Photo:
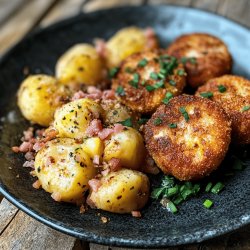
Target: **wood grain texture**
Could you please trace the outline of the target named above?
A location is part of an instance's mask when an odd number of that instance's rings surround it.
[[[191,6],[197,8],[209,11],[216,12],[216,11],[218,7],[219,3],[222,0],[193,0],[191,4]]]
[[[192,0],[148,0],[148,4],[156,5],[159,4],[170,4],[179,5],[186,6],[190,6],[192,2]]]

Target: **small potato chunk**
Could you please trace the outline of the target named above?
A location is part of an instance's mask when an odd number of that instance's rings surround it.
[[[145,158],[145,148],[144,144],[143,139],[140,133],[134,129],[129,127],[125,127],[124,130],[118,133],[113,134],[110,139],[105,141],[105,146],[103,160],[107,162],[113,158],[115,158],[120,159],[122,167],[124,167],[132,169],[139,169]]]
[[[63,106],[57,110],[56,110],[55,114],[54,123],[54,128],[59,132],[58,137],[64,137],[80,139],[86,137],[86,130],[90,123],[94,119],[98,119],[103,111],[101,106],[93,100],[86,98],[82,98],[84,99],[79,99],[68,103]]]
[[[88,203],[93,207],[115,213],[119,213],[121,214],[125,213],[129,213],[133,211],[142,209],[148,201],[149,195],[149,182],[148,177],[144,174],[140,172],[132,170],[126,169],[122,169],[116,172],[113,172],[104,177],[100,178],[100,186],[96,192],[91,190],[90,194],[88,198]]]
[[[146,34],[149,33],[137,27],[128,27],[122,29],[112,36],[108,41],[106,45],[106,53],[107,63],[109,68],[117,66],[126,58],[131,55],[135,53],[140,52],[147,49],[151,49],[158,48],[158,41],[152,30],[150,37]]]
[[[85,139],[82,145],[82,148],[83,146],[85,152],[91,157],[93,158],[95,156],[99,156],[101,157],[103,153],[104,149],[104,142],[98,137],[93,137]]]
[[[94,47],[88,44],[77,44],[71,48],[60,57],[56,65],[56,76],[60,82],[67,85],[80,86],[81,84],[90,85],[95,85],[99,83],[103,79],[104,73],[104,68],[102,60],[99,56]]]
[[[18,91],[18,105],[24,117],[30,121],[34,123],[38,124],[42,126],[49,126],[53,119],[54,113],[57,107],[61,106],[63,103],[63,99],[68,95],[67,90],[65,87],[58,84],[55,78],[47,75],[34,75],[30,76],[23,81]]]
[[[80,202],[83,198],[84,193],[88,190],[88,181],[96,175],[96,168],[94,167],[90,158],[81,145],[76,143],[73,139],[67,138],[60,138],[47,142],[45,146],[39,151],[35,158],[35,172],[42,187],[46,192],[52,193],[52,197],[57,201],[62,201],[76,203]]]

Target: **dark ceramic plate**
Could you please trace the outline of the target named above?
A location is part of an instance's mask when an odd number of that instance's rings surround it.
[[[82,14],[35,33],[22,41],[3,57],[0,63],[0,110],[1,122],[0,145],[0,190],[7,199],[31,216],[44,223],[56,229],[84,240],[105,244],[138,247],[159,247],[198,242],[232,231],[250,223],[250,167],[223,181],[227,184],[225,190],[219,195],[204,194],[192,199],[180,206],[180,210],[177,215],[173,215],[162,208],[158,202],[150,201],[148,205],[142,212],[143,218],[138,220],[129,215],[120,215],[101,212],[101,214],[110,218],[110,223],[102,224],[96,210],[90,210],[84,214],[79,214],[79,208],[72,205],[53,202],[49,194],[41,190],[35,191],[31,185],[34,180],[29,174],[29,170],[21,167],[24,159],[12,153],[10,147],[18,143],[24,129],[29,125],[21,116],[16,106],[15,96],[19,84],[24,77],[23,70],[27,66],[31,73],[42,73],[53,74],[56,61],[61,54],[73,44],[81,42],[90,42],[96,37],[108,38],[116,31],[123,27],[130,25],[137,25],[141,27],[152,26],[156,31],[164,47],[179,35],[190,32],[206,32],[216,35],[225,41],[233,55],[234,61],[233,73],[250,78],[249,60],[250,56],[250,33],[248,29],[222,17],[205,12],[187,8],[168,6],[144,7],[111,9],[88,14]],[[215,204],[214,208],[210,210],[203,208],[202,203],[205,198],[212,198]]]

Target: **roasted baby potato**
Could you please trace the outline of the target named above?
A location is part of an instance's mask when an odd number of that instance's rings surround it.
[[[128,127],[124,127],[123,131],[113,134],[110,139],[106,140],[105,142],[105,146],[103,158],[104,161],[107,162],[113,158],[115,158],[120,159],[122,167],[133,169],[139,169],[145,158],[145,153],[146,155],[143,139],[140,133],[136,130],[132,128]]]
[[[185,64],[185,69],[187,73],[187,82],[191,87],[196,88],[212,78],[220,76],[225,74],[230,73],[232,65],[232,59],[230,54],[226,46],[223,41],[216,37],[208,34],[198,33],[191,34],[183,35],[178,38],[169,46],[167,50],[168,54],[169,54],[187,62]]]
[[[50,76],[40,74],[42,75],[33,75],[26,78],[22,83],[18,91],[18,105],[24,117],[30,121],[34,123],[38,124],[42,126],[49,126],[53,119],[54,113],[57,107],[61,106],[63,104],[63,100],[67,97],[69,91],[65,87],[58,84],[55,78]]]
[[[133,211],[142,209],[145,205],[148,200],[149,196],[149,181],[147,176],[140,172],[126,169],[122,169],[116,172],[112,172],[106,176],[100,179],[100,186],[97,191],[91,189],[90,194],[88,198],[88,203],[91,207],[100,209],[105,210],[111,212],[123,214],[124,213],[129,213]]]
[[[148,51],[146,52],[138,53],[130,56],[123,62],[119,71],[116,76],[112,81],[112,87],[118,95],[122,103],[127,106],[132,110],[136,112],[145,113],[153,112],[161,104],[163,100],[181,94],[185,84],[186,74],[181,63],[179,65],[176,58],[169,56],[163,51]]]
[[[55,112],[55,116],[53,126],[58,132],[58,137],[66,137],[70,138],[81,139],[86,137],[86,130],[92,120],[100,118],[103,111],[102,107],[97,103],[93,100],[86,98],[82,98],[84,99],[79,99],[68,103],[64,105]]]
[[[108,67],[110,68],[118,66],[124,59],[133,54],[145,50],[158,48],[158,42],[156,37],[152,31],[151,35],[146,31],[137,27],[128,27],[120,30],[109,39],[106,44],[106,58]]]
[[[46,191],[53,194],[51,195],[55,200],[76,203],[83,201],[83,196],[88,189],[88,181],[96,175],[96,170],[90,158],[81,145],[76,143],[73,139],[67,138],[60,138],[47,142],[45,146],[38,152],[35,158],[35,172],[42,187]]]
[[[145,126],[145,136],[146,146],[150,154],[160,169],[166,174],[170,174],[181,180],[195,180],[200,179],[208,175],[218,167],[224,158],[228,148],[231,138],[231,124],[230,120],[222,108],[216,103],[204,98],[193,96],[181,95],[170,100],[169,104],[160,106]]]
[[[84,140],[82,146],[85,152],[92,158],[96,156],[100,156],[101,157],[103,153],[104,149],[104,142],[98,137],[91,137]]]
[[[61,56],[58,61],[56,65],[56,76],[60,82],[66,85],[73,86],[77,88],[82,84],[85,85],[95,85],[99,83],[104,77],[104,71],[105,73],[104,65],[102,60],[99,56],[94,47],[88,44],[77,44],[72,47]]]
[[[217,102],[226,112],[232,120],[232,138],[235,143],[240,144],[250,144],[250,81],[242,77],[230,75],[226,75],[221,77],[220,77],[209,80],[206,84],[197,89],[196,95],[201,96],[209,97],[213,101]]]

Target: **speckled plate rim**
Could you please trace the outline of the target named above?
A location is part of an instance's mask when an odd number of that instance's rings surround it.
[[[127,247],[161,248],[169,246],[175,246],[194,243],[198,243],[203,241],[223,235],[234,231],[245,226],[250,225],[250,211],[239,218],[228,221],[228,223],[212,230],[207,230],[205,229],[195,233],[182,235],[182,237],[176,237],[171,239],[163,238],[157,239],[157,237],[150,242],[143,240],[137,240],[137,241],[115,237],[108,238],[92,234],[87,231],[83,232],[79,232],[69,227],[64,226],[58,221],[39,213],[23,202],[17,197],[9,191],[7,187],[2,183],[0,178],[0,192],[4,197],[18,208],[33,218],[46,225],[61,232],[86,241],[100,244]],[[184,6],[172,5],[145,5],[141,6],[126,6],[100,10],[88,13],[82,13],[57,22],[45,28],[38,28],[26,36],[20,41],[18,42],[3,55],[0,59],[0,66],[7,59],[9,55],[19,49],[20,46],[28,40],[43,32],[50,31],[66,24],[69,24],[85,17],[86,16],[97,16],[103,13],[111,11],[118,11],[121,9],[134,9],[145,8],[156,9],[162,7],[171,7],[194,11],[207,14],[213,17],[223,19],[240,29],[250,32],[249,28],[235,21],[212,12]]]

